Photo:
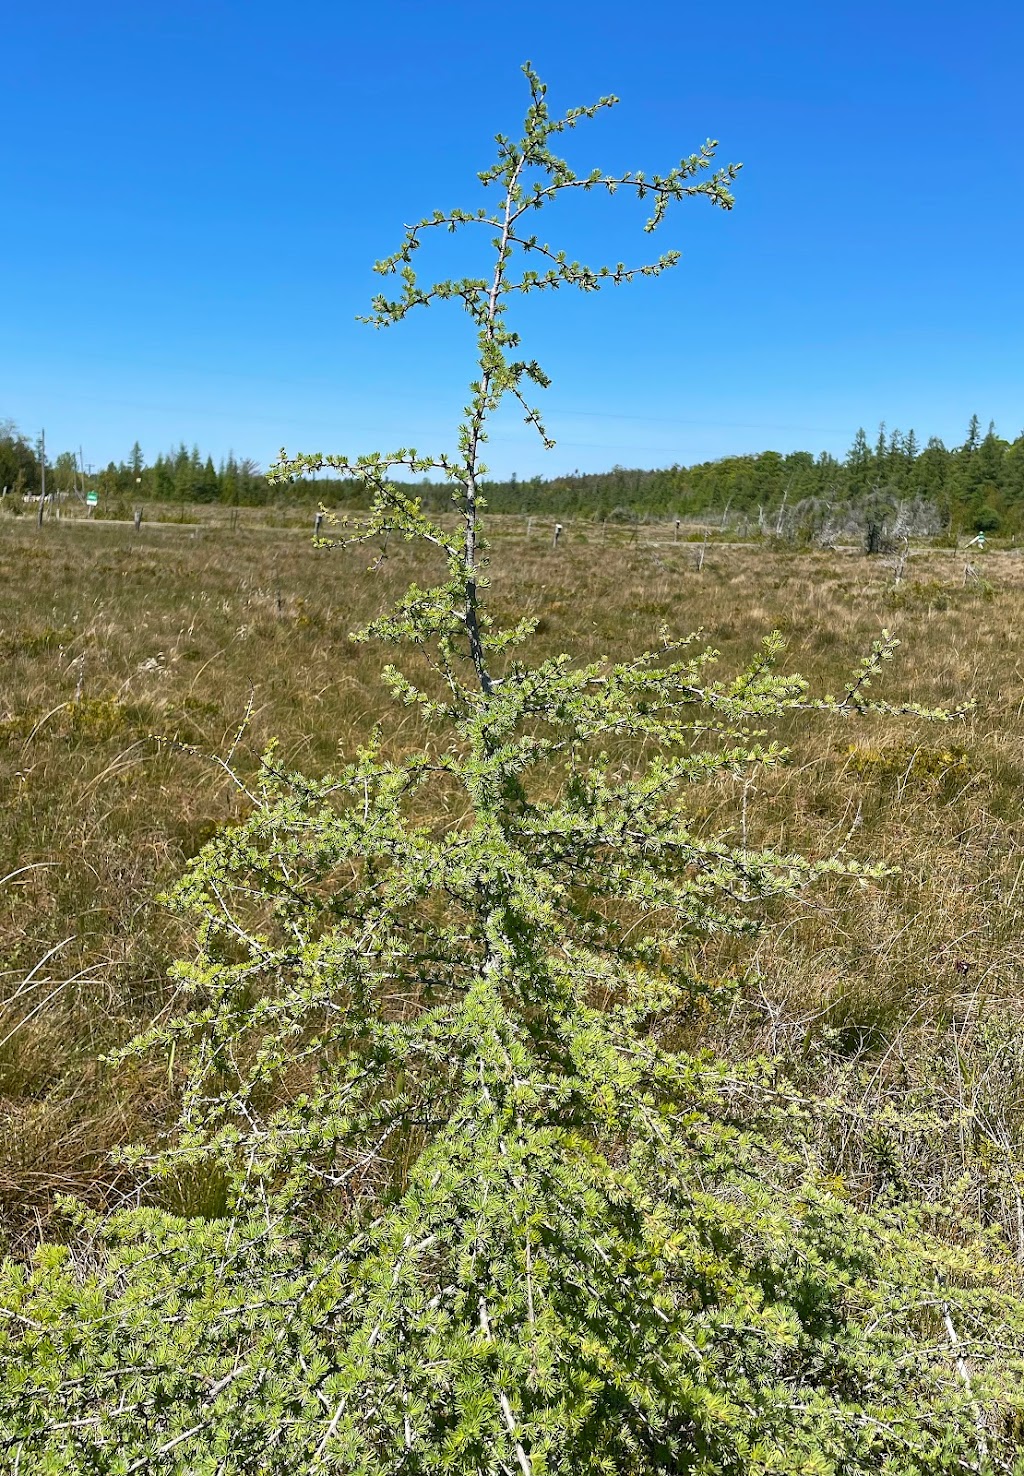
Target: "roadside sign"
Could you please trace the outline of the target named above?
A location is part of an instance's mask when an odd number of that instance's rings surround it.
[[[98,494],[95,492],[88,492],[86,496],[86,502],[89,507],[94,507],[98,505]]]

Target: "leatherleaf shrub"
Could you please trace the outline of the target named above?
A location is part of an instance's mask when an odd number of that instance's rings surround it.
[[[748,848],[688,818],[687,791],[719,775],[747,776],[785,761],[772,725],[807,712],[947,717],[874,701],[868,691],[893,645],[882,637],[837,696],[819,697],[782,669],[777,638],[738,676],[721,678],[700,639],[670,639],[630,659],[581,665],[566,656],[529,665],[530,618],[504,629],[489,616],[480,457],[490,414],[510,395],[547,440],[525,387],[547,383],[537,363],[521,359],[505,314],[519,291],[597,288],[670,269],[673,252],[641,267],[583,267],[530,232],[534,214],[563,193],[594,189],[649,198],[653,230],[671,204],[696,197],[728,209],[736,167],[712,171],[712,143],[662,176],[576,174],[551,149],[558,136],[615,100],[551,118],[540,81],[527,65],[530,99],[522,139],[498,138],[497,162],[480,176],[498,206],[438,213],[413,227],[380,271],[400,274],[399,296],[375,300],[373,320],[383,327],[438,298],[460,301],[475,325],[479,360],[455,454],[281,458],[281,481],[327,465],[367,485],[374,511],[343,538],[425,540],[442,571],[434,588],[416,588],[363,635],[414,646],[413,673],[385,669],[392,698],[423,719],[420,746],[396,758],[377,736],[332,775],[298,775],[271,749],[248,788],[249,818],[208,841],[171,898],[194,926],[195,951],[177,966],[178,1006],[127,1053],[162,1052],[182,1099],[176,1134],[135,1154],[140,1174],[217,1183],[219,1214],[203,1219],[138,1207],[95,1218],[69,1205],[65,1241],[4,1269],[0,1299],[0,1446],[4,1468],[25,1473],[182,1473],[203,1476],[651,1473],[908,1473],[1024,1470],[1015,1453],[1024,1324],[1009,1252],[940,1204],[853,1202],[817,1159],[815,1122],[835,1106],[794,1091],[777,1061],[728,1061],[673,1045],[672,1021],[704,988],[689,964],[697,934],[754,929],[771,900],[794,898],[828,872],[875,885],[880,868]],[[493,245],[488,273],[422,288],[412,263],[424,237],[443,230],[482,230]],[[428,519],[399,470],[449,479],[453,517]]]

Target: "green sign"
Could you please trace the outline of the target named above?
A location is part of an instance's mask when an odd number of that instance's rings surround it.
[[[89,507],[94,507],[98,505],[98,494],[95,492],[89,492],[86,496],[86,502]]]

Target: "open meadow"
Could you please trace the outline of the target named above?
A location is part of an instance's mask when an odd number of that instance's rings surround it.
[[[783,850],[887,862],[896,874],[862,886],[838,879],[774,910],[757,938],[707,938],[695,946],[694,969],[711,993],[673,1023],[681,1038],[738,1053],[780,1053],[792,1075],[836,1092],[834,1173],[869,1190],[893,1175],[913,1176],[916,1190],[961,1187],[972,1207],[1004,1225],[1024,1257],[1024,1224],[1015,1154],[1024,1120],[1024,962],[1020,940],[1024,900],[1024,556],[1010,549],[972,556],[980,578],[964,578],[965,556],[947,549],[915,548],[897,585],[892,561],[855,552],[674,542],[672,528],[644,530],[640,542],[574,524],[554,548],[550,524],[513,519],[497,523],[496,604],[501,614],[534,612],[541,620],[530,654],[628,657],[657,644],[664,626],[679,634],[702,627],[728,675],[751,657],[765,633],[778,628],[788,640],[786,664],[834,693],[883,627],[903,643],[877,695],[947,708],[977,704],[952,722],[804,716],[789,723],[790,763],[779,771],[694,788],[691,808],[701,827]],[[157,897],[216,828],[247,813],[244,785],[272,738],[288,766],[319,774],[351,755],[378,722],[391,751],[416,741],[415,716],[392,703],[379,678],[389,650],[348,636],[428,569],[399,545],[368,572],[368,551],[313,548],[307,527],[120,525],[66,521],[38,528],[28,518],[0,522],[0,796],[0,1202],[10,1235],[33,1238],[61,1192],[109,1205],[140,1188],[106,1160],[111,1147],[156,1134],[174,1103],[166,1060],[112,1072],[102,1058],[170,1005],[169,962],[189,952],[189,939]],[[207,1186],[179,1184],[176,1208],[203,1213]],[[919,1108],[911,1142],[888,1108]]]

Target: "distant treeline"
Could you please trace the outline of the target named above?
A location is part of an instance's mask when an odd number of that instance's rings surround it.
[[[828,510],[855,507],[873,499],[929,507],[940,527],[992,532],[1024,532],[1024,432],[1011,442],[998,434],[993,423],[984,434],[974,415],[963,444],[951,448],[935,437],[921,447],[915,435],[881,427],[873,443],[861,429],[844,459],[803,451],[785,454],[773,451],[727,457],[688,467],[678,465],[652,470],[613,467],[610,471],[486,482],[487,501],[493,512],[627,518],[706,515],[750,521],[805,516],[820,522]],[[219,464],[184,445],[147,463],[137,442],[126,460],[82,477],[71,452],[47,460],[47,489],[66,493],[95,490],[104,498],[257,505],[294,500],[358,507],[366,498],[357,482],[325,478],[284,487],[270,486],[256,461],[230,455]],[[8,423],[0,423],[0,486],[31,496],[40,491],[40,450]],[[449,506],[450,487],[424,480],[417,488],[426,509],[437,511]]]
[[[216,467],[211,456],[204,459],[196,446],[190,450],[182,443],[177,450],[159,456],[148,464],[137,441],[126,460],[98,470],[90,465],[83,466],[72,451],[46,456],[46,492],[67,495],[95,491],[102,497],[140,501],[153,500],[185,503],[222,502],[228,505],[260,505],[272,500],[274,493],[256,459],[229,456]],[[30,442],[10,421],[0,421],[0,488],[9,494],[38,496],[42,489],[42,448],[38,441]]]

